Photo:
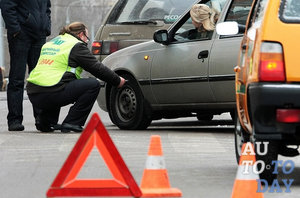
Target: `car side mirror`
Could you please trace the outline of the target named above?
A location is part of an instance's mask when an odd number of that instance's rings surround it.
[[[169,43],[168,35],[168,31],[166,30],[158,30],[154,33],[153,37],[154,41],[158,43],[160,43],[166,45]]]
[[[229,22],[225,22],[219,23],[217,24],[216,27],[217,34],[224,36],[229,35],[235,35],[239,33],[239,26],[237,22],[233,21],[227,21]]]

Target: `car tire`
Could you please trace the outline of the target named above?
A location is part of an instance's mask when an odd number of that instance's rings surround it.
[[[117,125],[120,129],[129,130],[141,130],[145,129],[150,125],[152,121],[151,114],[151,109],[148,104],[144,99],[144,97],[135,79],[131,75],[125,74],[121,76],[128,81],[120,88],[112,87],[110,94],[110,102],[109,115],[113,123]]]
[[[278,157],[278,142],[274,141],[269,141],[268,148],[267,146],[268,151],[266,155],[260,155],[257,153],[257,149],[259,148],[255,148],[256,156],[256,161],[261,160],[264,162],[265,166],[264,170],[261,174],[260,172],[260,179],[264,179],[270,186],[273,182],[275,178],[276,179],[277,178],[277,174],[273,174],[275,166],[275,164],[272,164],[272,161],[277,161]],[[261,164],[259,162],[257,166],[258,170],[262,169],[261,168]],[[269,168],[265,167],[268,166]],[[257,142],[257,140],[254,141]]]
[[[237,117],[237,112],[235,111],[231,111],[229,112],[232,120],[235,121],[236,115]]]
[[[235,125],[235,130],[234,134],[235,138],[235,151],[237,164],[239,164],[240,158],[242,152],[242,148],[243,144],[249,142],[250,140],[250,135],[246,132],[242,126],[238,117],[237,118],[237,113],[235,113],[235,119],[234,117]]]
[[[3,84],[4,80],[2,68],[0,66],[0,91],[4,90],[3,89]]]
[[[200,121],[211,121],[213,119],[214,115],[212,114],[203,114],[205,115],[197,113],[197,119]]]

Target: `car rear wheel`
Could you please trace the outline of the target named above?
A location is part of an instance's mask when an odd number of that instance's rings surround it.
[[[264,167],[261,166],[261,163],[258,163],[257,167],[259,171],[260,170],[263,168],[264,168],[262,173],[260,173],[260,179],[267,180],[265,181],[269,184],[272,184],[275,178],[276,179],[277,178],[277,174],[273,174],[275,166],[275,163],[272,164],[273,161],[277,161],[278,157],[278,142],[274,141],[269,141],[268,144],[267,149],[267,153],[264,155],[259,155],[257,151],[257,149],[261,149],[262,152],[263,149],[259,148],[255,148],[256,156],[256,161],[260,161],[259,160],[263,161],[264,165]],[[262,142],[260,141],[254,140],[256,141],[254,142]],[[263,144],[261,144],[261,147],[263,147]],[[257,146],[257,144],[254,145]]]
[[[236,115],[234,119],[235,121],[235,134],[234,132],[235,140],[235,148],[236,160],[239,165],[239,162],[242,151],[242,148],[243,144],[249,142],[250,140],[250,135],[245,131],[241,125],[239,118],[238,119],[237,114],[234,115]]]
[[[205,115],[197,113],[197,119],[200,121],[211,121],[212,120],[214,115],[212,114],[203,114]]]
[[[137,83],[134,78],[127,74],[121,76],[127,80],[127,81],[123,87],[119,88],[113,87],[110,93],[110,103],[109,114],[112,121],[115,124],[121,129],[130,130],[146,129],[150,125],[152,120],[151,117],[151,112],[149,107],[144,99],[143,95]]]
[[[2,91],[4,79],[3,74],[2,68],[0,66],[0,91]]]

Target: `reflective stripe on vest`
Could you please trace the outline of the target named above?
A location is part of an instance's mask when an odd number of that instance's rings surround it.
[[[68,66],[69,56],[72,49],[77,43],[82,42],[70,34],[65,34],[59,36],[55,38],[43,45],[39,59],[37,64],[35,68],[31,72],[27,81],[40,86],[51,86],[55,85],[60,81],[63,76],[65,72],[70,72],[75,74],[79,80],[82,69],[80,66],[75,68]]]

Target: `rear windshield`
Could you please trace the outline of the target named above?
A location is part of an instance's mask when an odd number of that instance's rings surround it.
[[[161,20],[167,23],[173,23],[176,19],[180,17],[181,14],[195,2],[195,0],[124,0],[120,0],[114,8],[113,12],[109,15],[108,23],[113,24],[129,23],[138,22],[145,22],[153,20]]]
[[[280,18],[283,22],[290,23],[299,23],[300,21],[300,0],[282,0],[281,4],[280,13]]]

